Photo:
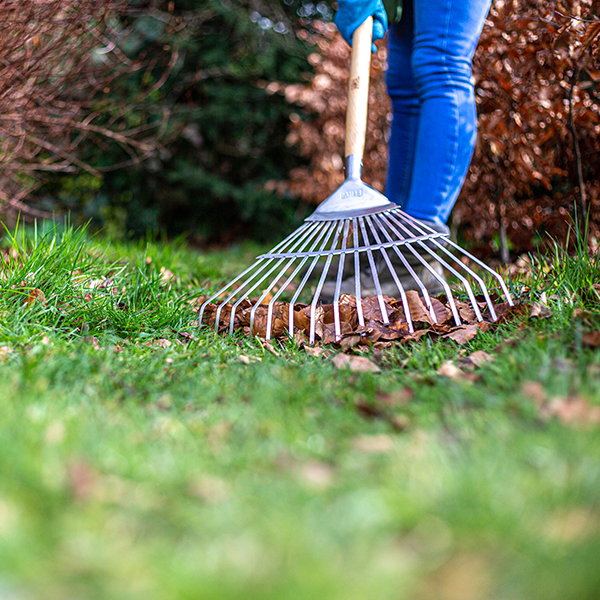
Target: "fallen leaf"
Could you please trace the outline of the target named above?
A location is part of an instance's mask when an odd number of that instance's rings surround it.
[[[30,290],[24,300],[24,304],[27,306],[31,306],[34,302],[41,302],[45,307],[46,303],[46,299],[45,295],[41,289],[37,288]]]
[[[387,453],[393,450],[395,446],[394,440],[391,436],[384,434],[378,434],[374,435],[361,435],[353,439],[352,446],[355,451],[366,453]]]
[[[442,338],[446,339],[450,339],[461,345],[466,343],[472,339],[476,336],[480,329],[477,325],[464,325],[454,329],[450,332],[441,336]]]
[[[599,520],[598,514],[580,507],[572,509],[562,509],[550,516],[547,520],[543,529],[544,535],[553,541],[563,544],[570,544],[574,542],[580,542],[584,540],[597,535]]]
[[[541,412],[542,418],[548,419],[554,417],[558,418],[563,424],[585,426],[600,424],[600,406],[593,405],[584,398],[579,396],[573,396],[566,398],[554,398],[542,407]]]
[[[523,395],[533,401],[535,405],[539,408],[543,406],[547,399],[547,395],[545,390],[543,386],[538,382],[534,381],[528,381],[523,384],[521,391]]]
[[[304,351],[308,354],[315,357],[320,357],[325,351],[322,347],[318,347],[306,345],[304,343],[303,347]]]
[[[439,368],[437,372],[441,376],[456,380],[464,379],[465,373],[455,365],[451,362],[444,362]]]
[[[223,479],[208,475],[203,475],[199,477],[191,484],[189,489],[191,494],[200,499],[210,504],[216,504],[226,500],[229,496],[229,489],[227,484]]]
[[[302,466],[299,472],[299,478],[308,488],[316,490],[322,490],[330,487],[333,481],[333,469],[331,465],[320,461],[311,461]]]
[[[494,360],[494,357],[484,351],[475,351],[466,358],[473,364],[477,367],[479,367],[485,364]]]
[[[163,283],[167,283],[171,282],[174,278],[175,276],[173,272],[168,269],[164,267],[160,267],[160,279]]]
[[[98,477],[98,473],[86,462],[82,460],[69,464],[67,470],[67,474],[70,487],[75,498],[79,500],[84,500],[88,498],[92,492]]]
[[[355,400],[355,406],[358,412],[363,416],[369,418],[381,418],[387,416],[385,410],[381,408],[374,404],[367,402],[363,400]]]
[[[536,318],[545,319],[551,317],[552,313],[550,309],[546,306],[538,302],[533,301],[531,304],[529,310],[529,318]]]
[[[2,345],[4,346],[0,346],[0,359],[5,359],[7,358],[15,352],[13,348],[6,346]],[[44,343],[43,341],[42,339],[42,343]]]
[[[252,356],[248,356],[243,354],[239,354],[237,358],[242,362],[247,365],[253,362],[260,362],[263,360],[259,357]]]
[[[343,353],[339,353],[333,358],[332,362],[335,367],[339,369],[343,369],[346,368],[356,372],[365,372],[378,373],[382,370],[377,365],[368,359],[361,356],[354,356]]]
[[[596,330],[592,331],[583,334],[582,338],[582,342],[586,345],[592,347],[596,347],[600,346],[600,330]]]
[[[414,393],[412,389],[408,387],[405,387],[390,393],[377,392],[376,396],[377,400],[389,406],[406,406],[414,397]]]

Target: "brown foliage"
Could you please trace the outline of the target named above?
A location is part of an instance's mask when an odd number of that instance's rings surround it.
[[[355,296],[342,294],[339,301],[339,313],[341,338],[336,340],[334,306],[330,304],[317,306],[315,314],[315,329],[317,342],[323,344],[338,343],[344,350],[357,345],[368,345],[380,342],[387,343],[395,341],[402,343],[419,340],[426,335],[452,340],[459,344],[465,344],[481,330],[486,331],[498,323],[520,316],[532,317],[531,306],[520,304],[512,307],[505,303],[495,304],[495,310],[500,319],[494,323],[487,311],[487,305],[483,301],[478,304],[485,320],[479,322],[469,304],[456,301],[460,322],[455,322],[447,298],[443,295],[432,299],[432,309],[435,315],[434,319],[416,291],[406,291],[407,300],[414,331],[410,331],[409,325],[401,300],[383,295],[383,301],[389,322],[385,323],[377,296],[362,298],[364,325],[360,325],[357,314]],[[233,330],[261,337],[266,337],[268,322],[268,305],[264,304],[257,307],[254,322],[251,329],[252,310],[258,300],[245,298],[236,308],[233,320]],[[275,339],[285,339],[290,333],[290,303],[278,301],[274,303],[271,334]],[[311,305],[298,303],[293,305],[293,331],[295,335],[310,335],[311,319]],[[229,331],[233,306],[229,303],[222,307],[219,317],[219,332]],[[203,316],[202,324],[215,327],[218,305],[209,303]]]
[[[596,175],[600,168],[598,136],[600,129],[599,98],[600,67],[597,60],[600,36],[600,2],[596,0],[576,0],[557,2],[546,0],[495,0],[488,18],[474,60],[479,136],[470,171],[453,215],[454,225],[460,225],[466,236],[484,252],[491,251],[493,237],[507,236],[516,252],[530,250],[545,232],[559,239],[565,239],[576,201],[580,212],[589,209],[591,233],[597,236],[600,225],[600,182]],[[316,73],[306,85],[270,85],[269,89],[304,107],[307,113],[317,113],[313,120],[293,119],[288,143],[297,145],[310,164],[308,168],[293,171],[285,187],[311,204],[325,199],[342,181],[343,138],[349,49],[331,24],[311,23],[311,32],[301,31],[300,35],[315,45],[315,53],[310,57]],[[372,81],[364,179],[374,187],[383,190],[387,161],[386,139],[389,126],[389,104],[383,80],[383,72],[387,51],[382,45],[374,57],[371,73]]]
[[[41,214],[22,202],[42,181],[42,174],[52,172],[74,172],[82,169],[98,176],[101,170],[85,162],[81,149],[88,144],[106,148],[110,143],[123,152],[124,160],[118,159],[105,169],[135,163],[148,157],[160,147],[161,127],[168,118],[168,113],[149,116],[146,112],[148,95],[163,84],[166,76],[150,84],[128,103],[117,104],[109,95],[112,86],[120,78],[144,69],[153,68],[163,60],[165,75],[173,67],[176,51],[160,57],[130,59],[121,49],[129,33],[118,18],[127,7],[127,0],[39,0],[33,1],[5,0],[0,7],[0,210],[37,216]]]

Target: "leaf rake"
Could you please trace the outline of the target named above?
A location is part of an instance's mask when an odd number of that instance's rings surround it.
[[[451,240],[447,232],[440,232],[408,215],[383,195],[361,181],[361,173],[366,134],[371,50],[372,22],[370,18],[355,31],[353,40],[346,125],[345,160],[345,181],[300,227],[202,304],[198,321],[201,326],[206,313],[217,330],[228,329],[232,335],[236,327],[236,314],[250,309],[249,332],[262,334],[268,340],[272,337],[275,323],[280,334],[283,325],[292,338],[296,329],[308,330],[310,344],[316,341],[318,316],[325,300],[332,304],[335,339],[340,340],[343,334],[343,323],[339,312],[351,301],[360,327],[365,325],[363,302],[365,296],[376,296],[382,324],[389,324],[387,302],[390,296],[399,294],[408,332],[415,332],[411,310],[413,289],[420,293],[434,325],[439,322],[428,289],[436,288],[444,293],[455,324],[459,326],[462,322],[455,299],[455,293],[467,298],[478,321],[483,321],[482,308],[493,322],[498,318],[491,295],[482,277],[473,268],[485,272],[490,280],[495,280],[508,305],[512,307],[513,301],[505,282],[499,274]],[[451,289],[445,274],[455,281]],[[309,318],[309,325],[299,323]]]

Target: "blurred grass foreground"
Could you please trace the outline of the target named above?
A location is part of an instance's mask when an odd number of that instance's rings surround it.
[[[180,244],[116,243],[74,229],[7,233],[1,251],[0,334],[0,598],[13,600],[88,599],[108,600],[214,598],[434,599],[439,600],[491,599],[592,600],[600,593],[600,433],[600,300],[594,284],[599,279],[598,259],[562,256],[527,271],[514,283],[515,293],[529,296],[545,308],[541,316],[521,317],[460,345],[449,340],[427,341],[347,355],[367,362],[338,361],[340,349],[303,347],[292,341],[272,345],[244,337],[222,337],[196,326],[197,296],[248,260],[249,247],[203,255]]]

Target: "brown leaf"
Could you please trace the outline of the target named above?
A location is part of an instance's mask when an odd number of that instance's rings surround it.
[[[308,354],[315,357],[319,357],[326,351],[321,347],[310,346],[305,344],[304,344],[303,347],[304,351]]]
[[[376,396],[377,400],[389,406],[406,406],[414,397],[414,393],[412,389],[408,387],[405,387],[390,393],[377,392]]]
[[[551,310],[546,306],[537,302],[532,302],[529,309],[529,318],[538,318],[542,319],[551,318],[552,314]]]
[[[355,406],[358,412],[363,416],[369,418],[385,418],[387,415],[385,410],[375,404],[370,403],[363,400],[355,400]]]
[[[470,362],[476,366],[479,367],[485,364],[494,360],[494,357],[486,352],[482,351],[475,351],[467,357]]]
[[[343,353],[339,353],[332,360],[334,366],[339,369],[344,369],[346,368],[356,372],[367,372],[378,373],[382,370],[377,365],[365,357],[359,356],[354,356]]]
[[[29,306],[33,305],[36,302],[41,302],[45,307],[46,303],[46,299],[45,295],[41,289],[37,288],[30,290],[24,300],[24,305]]]
[[[583,334],[582,338],[582,342],[586,345],[592,347],[596,347],[600,346],[600,330],[594,330]]]
[[[446,339],[450,339],[461,345],[466,343],[472,339],[476,336],[480,329],[478,325],[464,325],[454,329],[450,332],[441,336],[442,338]]]
[[[394,449],[395,445],[393,438],[391,436],[384,434],[377,434],[375,435],[364,435],[354,438],[352,445],[355,451],[366,453],[386,453],[390,452]]]
[[[413,322],[420,322],[432,324],[431,316],[418,293],[413,290],[406,291],[406,293],[409,310]],[[439,302],[435,306],[442,306],[440,301],[436,301]]]
[[[476,315],[474,310],[471,304],[466,303],[462,302],[456,302],[457,308],[460,316],[463,321],[468,324],[471,324],[477,321]]]
[[[435,315],[436,315],[437,324],[440,325],[445,323],[452,318],[452,313],[441,301],[436,298],[431,298],[432,307]],[[429,321],[433,324],[433,320]]]
[[[300,467],[299,476],[301,482],[309,488],[317,491],[326,489],[332,485],[334,472],[332,466],[321,461],[311,461]]]
[[[451,362],[446,362],[441,365],[437,371],[439,375],[455,380],[465,379],[465,373],[455,365]]]
[[[523,384],[522,389],[522,394],[526,397],[532,400],[537,407],[540,408],[543,406],[547,399],[547,395],[545,390],[543,386],[538,382],[532,381],[528,381]]]
[[[90,464],[82,460],[69,464],[67,471],[69,483],[72,492],[76,499],[81,500],[87,499],[91,494],[98,478],[98,474]]]
[[[229,496],[229,487],[225,480],[218,477],[207,475],[203,475],[199,477],[190,485],[189,490],[192,495],[210,504],[217,504],[226,500]]]
[[[541,408],[541,414],[543,418],[550,418],[555,417],[565,424],[570,425],[588,426],[600,424],[600,406],[590,404],[585,398],[578,396],[564,398],[554,398]]]

